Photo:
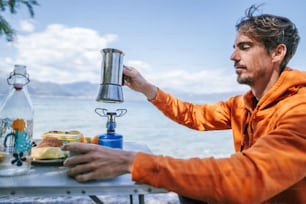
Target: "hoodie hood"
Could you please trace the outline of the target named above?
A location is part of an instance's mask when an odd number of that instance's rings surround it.
[[[306,87],[306,72],[289,68],[288,66],[281,74],[279,78],[275,84],[273,86],[259,101],[257,105],[258,109],[263,109],[268,106],[272,103],[276,103],[277,102],[285,97],[296,94],[301,87]],[[251,91],[250,91],[245,94],[244,99],[245,102],[255,101],[255,98]],[[247,107],[252,107],[252,104],[248,104]],[[254,98],[254,100],[250,100],[250,98]]]

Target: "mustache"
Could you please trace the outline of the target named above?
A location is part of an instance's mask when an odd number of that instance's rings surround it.
[[[246,66],[238,63],[239,62],[235,62],[234,65],[235,68],[239,68],[237,67],[243,68],[241,67],[246,68]]]

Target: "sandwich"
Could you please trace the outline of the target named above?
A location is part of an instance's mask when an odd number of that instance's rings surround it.
[[[61,151],[62,141],[54,137],[46,137],[36,146],[38,147],[33,147],[31,150],[31,156],[32,158],[37,160],[52,159],[63,159],[67,157],[68,156],[68,152],[66,151]]]

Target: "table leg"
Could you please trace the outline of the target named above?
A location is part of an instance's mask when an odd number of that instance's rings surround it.
[[[139,195],[138,196],[139,204],[145,204],[144,197],[144,196],[145,195],[141,194]]]
[[[93,195],[89,195],[90,198],[97,204],[104,204],[97,196]],[[138,198],[139,204],[145,204],[144,197],[144,196],[145,195],[142,194],[138,195]],[[130,197],[130,204],[133,204],[133,195],[128,196]]]
[[[95,195],[89,195],[90,198],[97,204],[105,204]]]

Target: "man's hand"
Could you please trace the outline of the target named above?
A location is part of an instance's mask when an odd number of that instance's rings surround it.
[[[149,100],[153,99],[156,97],[157,91],[157,87],[148,82],[136,69],[132,67],[124,66],[123,72],[124,76],[124,85],[126,85],[132,89],[139,92],[143,93],[147,98]]]
[[[73,177],[78,181],[82,182],[92,180],[96,180],[112,178],[130,172],[133,161],[136,153],[122,150],[105,147],[94,144],[75,143],[71,143],[62,146],[62,150],[70,151],[73,156],[68,157],[64,162],[64,166],[68,167],[67,174]]]

